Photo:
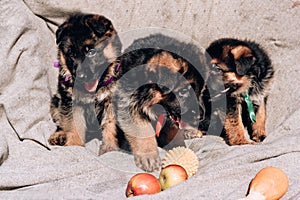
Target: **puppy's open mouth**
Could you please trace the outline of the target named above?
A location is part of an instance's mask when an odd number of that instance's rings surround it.
[[[89,92],[95,92],[97,88],[98,84],[98,79],[95,80],[90,82],[85,82],[84,85],[85,90]]]
[[[168,116],[174,123],[176,123],[179,127],[180,129],[183,128],[184,123],[182,123],[181,119],[177,117],[167,114],[162,114],[164,113],[160,114],[157,120],[155,130],[157,138],[158,137],[159,137],[161,130]]]

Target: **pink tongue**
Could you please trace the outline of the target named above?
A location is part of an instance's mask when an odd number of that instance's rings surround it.
[[[98,80],[93,81],[95,82],[89,82],[91,83],[88,82],[84,84],[85,89],[89,92],[93,92],[97,89],[98,81]]]
[[[156,128],[155,132],[156,130],[156,136],[159,137],[161,129],[162,129],[163,124],[165,120],[164,114],[160,114],[160,117],[159,115],[156,125],[156,126],[155,130]]]
[[[156,135],[158,138],[160,134],[160,132],[161,130],[165,121],[165,116],[164,114],[160,114],[157,121],[155,129]],[[183,123],[179,118],[175,120],[176,119],[171,118],[174,119],[172,120],[178,123],[180,129],[184,128],[186,125],[186,123]]]

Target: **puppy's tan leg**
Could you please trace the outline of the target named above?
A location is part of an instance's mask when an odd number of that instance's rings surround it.
[[[54,133],[49,137],[48,142],[52,145],[71,146],[76,145],[80,146],[84,146],[84,141],[86,129],[86,122],[84,116],[84,111],[82,107],[73,107],[73,112],[69,113],[67,114],[69,115],[62,115],[60,118],[60,126],[61,130],[59,130]]]
[[[142,126],[134,126],[135,128],[131,130],[127,130],[126,135],[127,139],[130,144],[132,151],[134,155],[134,159],[137,166],[144,170],[149,172],[157,170],[161,167],[161,163],[160,158],[158,153],[157,144],[154,131],[151,125],[147,123],[146,125]]]
[[[257,142],[261,142],[265,139],[267,135],[266,134],[265,126],[266,120],[266,107],[265,103],[262,103],[258,108],[256,115],[256,122],[252,124],[252,131],[253,129],[252,136],[252,140],[256,141]]]
[[[227,141],[229,145],[237,145],[248,144],[252,144],[254,143],[249,141],[245,138],[244,131],[244,126],[242,121],[241,112],[241,106],[239,103],[236,110],[227,112],[225,120],[224,128],[226,133]]]
[[[102,131],[102,144],[99,151],[99,155],[101,155],[104,153],[111,151],[116,151],[119,149],[117,137],[116,122],[112,104],[108,104],[106,108],[103,113],[103,118],[101,123]]]
[[[118,124],[123,131],[128,142],[129,142],[134,158],[136,165],[142,169],[146,171],[153,171],[159,169],[161,164],[160,159],[158,152],[156,139],[155,136],[155,132],[150,122],[150,118],[154,118],[154,113],[151,112],[151,106],[159,102],[162,97],[154,84],[152,87],[144,88],[143,91],[136,91],[132,94],[127,92],[119,92],[118,95],[119,95],[116,113],[117,113],[117,118]]]

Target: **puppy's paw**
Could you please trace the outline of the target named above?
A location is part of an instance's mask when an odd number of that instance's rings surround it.
[[[183,134],[185,139],[201,138],[204,134],[199,130],[195,129],[180,129],[179,132],[181,134]]]
[[[48,141],[50,145],[68,146],[84,146],[84,142],[82,140],[76,132],[71,132],[59,131],[57,132],[56,132],[49,137]]]
[[[102,144],[100,147],[98,154],[99,155],[101,155],[108,152],[113,151],[118,151],[119,149],[119,147],[115,145],[111,144]]]
[[[228,140],[228,141],[227,143],[232,146],[233,145],[242,145],[251,144],[253,144],[251,145],[256,144],[256,142],[250,141],[249,141],[245,138],[236,138],[233,140],[234,139]]]
[[[48,141],[50,145],[55,145],[64,146],[67,142],[67,134],[63,131],[59,131],[54,133],[49,137]]]
[[[135,162],[137,166],[145,171],[150,172],[157,170],[159,170],[161,167],[161,161],[159,156],[158,151],[154,151],[156,152],[143,153],[135,154],[134,157]]]
[[[254,130],[252,134],[252,138],[250,138],[256,142],[262,142],[267,136],[266,131],[263,129],[257,129],[255,130]]]
[[[231,126],[229,130],[226,131],[226,140],[227,144],[232,145],[240,145],[251,144],[255,144],[255,142],[249,140],[245,137],[244,128],[243,126],[237,127]]]

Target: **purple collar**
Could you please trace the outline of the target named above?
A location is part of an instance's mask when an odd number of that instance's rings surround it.
[[[116,78],[117,77],[113,76],[112,77],[105,81],[101,83],[101,86],[106,86],[112,83]],[[116,75],[116,73],[120,70],[121,65],[121,61],[119,61],[114,71]],[[54,60],[53,65],[56,68],[60,68],[61,66],[59,62],[60,61],[55,61]],[[61,83],[66,82],[70,80],[70,77],[67,76],[63,79],[65,80],[58,81]]]
[[[116,78],[117,77],[113,76],[112,77],[105,81],[101,83],[101,86],[106,86],[112,83]],[[116,75],[116,73],[120,70],[121,65],[121,61],[119,61],[114,71]]]
[[[57,60],[53,62],[53,66],[56,68],[60,68],[61,66],[59,62],[59,60],[58,62]],[[59,83],[63,83],[69,81],[70,79],[69,75],[68,77],[67,75],[64,79],[59,81]]]

